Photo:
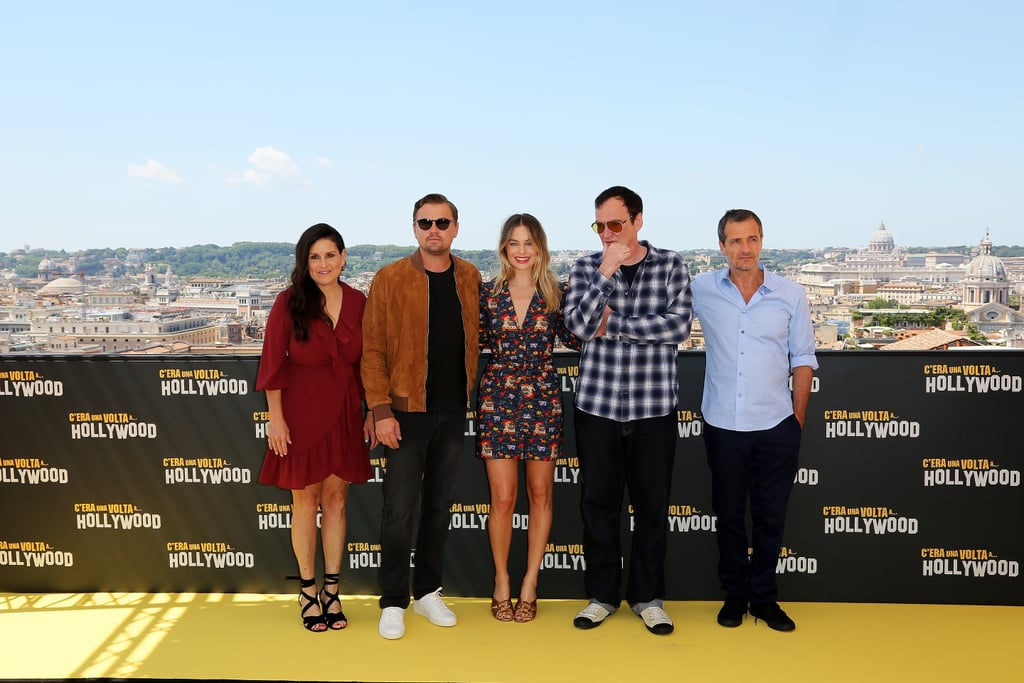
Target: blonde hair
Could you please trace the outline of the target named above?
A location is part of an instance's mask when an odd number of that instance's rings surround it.
[[[513,230],[521,225],[526,228],[534,245],[537,249],[538,255],[532,270],[532,280],[535,288],[544,300],[549,313],[558,310],[561,302],[561,289],[556,275],[550,268],[550,254],[547,244],[546,234],[538,219],[526,212],[510,216],[505,222],[501,230],[497,252],[501,266],[500,270],[494,280],[492,294],[498,294],[511,279],[514,269],[507,255],[507,248]]]

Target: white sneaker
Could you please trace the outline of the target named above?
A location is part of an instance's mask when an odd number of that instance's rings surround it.
[[[379,635],[383,638],[391,640],[402,638],[405,632],[404,619],[404,609],[399,607],[386,607],[382,611],[378,626]]]
[[[425,617],[433,624],[438,626],[449,627],[456,625],[457,621],[457,617],[442,599],[442,589],[439,587],[438,589],[425,595],[413,603],[413,610],[415,613]]]
[[[638,615],[644,622],[647,629],[652,633],[658,635],[666,635],[673,632],[674,626],[672,621],[663,608],[656,606],[651,606],[641,611]]]
[[[579,629],[589,630],[598,626],[612,613],[597,602],[591,602],[578,613],[573,621],[574,626]]]

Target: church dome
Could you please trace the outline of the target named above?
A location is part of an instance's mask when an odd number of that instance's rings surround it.
[[[887,230],[883,221],[870,239],[868,248],[869,252],[891,252],[895,247],[895,243],[892,235]]]
[[[58,278],[48,283],[38,290],[39,294],[49,295],[77,293],[82,292],[83,282],[74,278],[65,277],[63,278]]]
[[[988,232],[979,244],[980,254],[972,260],[967,267],[967,278],[973,280],[980,280],[1004,282],[1008,281],[1005,266],[1000,258],[992,254],[992,243],[988,238]]]

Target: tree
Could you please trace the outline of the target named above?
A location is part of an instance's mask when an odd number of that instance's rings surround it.
[[[978,328],[976,324],[972,323],[967,323],[966,328],[968,332],[968,338],[972,340],[987,343],[988,339]]]

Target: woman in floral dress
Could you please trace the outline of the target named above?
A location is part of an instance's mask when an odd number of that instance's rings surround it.
[[[560,384],[552,360],[556,338],[570,347],[579,348],[575,339],[564,327],[561,309],[564,288],[550,268],[550,255],[544,230],[536,217],[526,213],[510,216],[501,230],[498,252],[502,270],[493,281],[481,284],[480,345],[492,351],[478,388],[477,420],[478,424],[477,456],[485,461],[491,497],[488,531],[495,571],[491,610],[496,620],[526,622],[536,615],[537,586],[540,567],[552,523],[552,494],[555,463],[562,449],[562,409]],[[523,459],[529,503],[529,520],[527,564],[516,604],[512,605],[508,559],[518,487],[518,461]]]

